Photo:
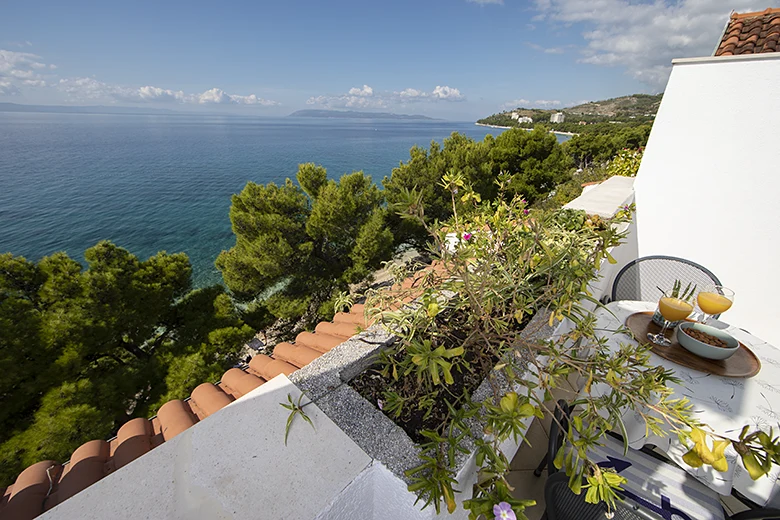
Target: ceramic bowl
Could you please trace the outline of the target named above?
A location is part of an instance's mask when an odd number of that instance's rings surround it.
[[[678,341],[682,347],[696,355],[707,359],[720,360],[726,359],[733,355],[739,348],[739,343],[734,337],[719,329],[699,323],[690,322],[686,322],[679,325],[676,332]],[[728,347],[719,347],[710,345],[702,342],[688,335],[684,331],[688,329],[695,329],[717,338],[726,343]]]

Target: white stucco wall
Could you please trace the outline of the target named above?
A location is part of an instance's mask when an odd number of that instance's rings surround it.
[[[581,195],[565,205],[564,209],[584,210],[590,215],[598,215],[604,218],[610,218],[623,206],[632,202],[633,198],[633,184],[635,179],[631,177],[614,176],[597,185],[589,186],[587,190],[584,189]]]
[[[718,276],[722,283],[736,292],[735,304],[722,318],[780,347],[780,305],[777,296],[780,291],[780,120],[780,52],[749,57],[676,60],[635,183],[637,209],[638,247],[640,256],[664,254],[687,258],[706,266]]]

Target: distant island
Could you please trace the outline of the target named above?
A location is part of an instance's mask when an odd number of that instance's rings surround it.
[[[0,103],[0,112],[33,112],[56,113],[76,113],[99,114],[148,114],[152,115],[157,114],[177,114],[177,111],[166,109],[139,107],[99,106],[72,106],[50,105],[31,105],[11,103]]]
[[[433,118],[422,115],[410,115],[379,112],[348,111],[334,110],[304,109],[292,113],[287,117],[305,117],[328,118],[348,118],[371,119],[385,119],[408,120],[436,120]]]

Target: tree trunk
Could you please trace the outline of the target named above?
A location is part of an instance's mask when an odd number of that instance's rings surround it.
[[[137,346],[131,343],[121,342],[120,347],[130,353],[138,359],[147,360],[151,357],[151,355]]]

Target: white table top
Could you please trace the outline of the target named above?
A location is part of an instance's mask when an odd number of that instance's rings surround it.
[[[673,370],[682,381],[681,385],[669,384],[675,391],[675,397],[687,397],[692,403],[695,416],[718,433],[736,438],[745,424],[767,430],[773,426],[776,433],[780,427],[780,350],[734,326],[728,326],[725,330],[752,350],[762,363],[761,371],[753,378],[726,378],[687,368],[652,354],[650,362]],[[721,474],[710,467],[692,468],[682,461],[682,456],[687,450],[674,436],[664,437],[645,435],[645,425],[642,419],[629,411],[623,417],[630,447],[638,449],[647,444],[652,444],[664,451],[683,468],[715,491],[727,495],[734,488],[758,504],[776,507],[780,504],[780,487],[777,483],[780,468],[774,467],[770,474],[756,481],[750,478],[732,447],[727,450],[728,470]],[[656,308],[656,302],[619,301],[608,304],[606,309],[596,311],[598,333],[607,338],[609,345],[617,349],[620,344],[635,343],[631,337],[613,332],[625,323],[626,318],[635,312],[652,311]]]

